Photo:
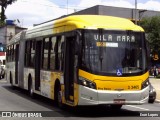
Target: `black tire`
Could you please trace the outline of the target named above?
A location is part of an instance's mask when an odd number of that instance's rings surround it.
[[[6,78],[5,77],[4,73],[2,76],[2,79]]]
[[[148,102],[153,104],[155,101],[154,99],[150,99]]]
[[[120,110],[122,106],[123,105],[112,105],[110,106],[112,110]]]
[[[12,74],[10,72],[10,83],[13,90],[15,90],[15,86],[13,84]]]
[[[29,86],[28,91],[29,91],[29,95],[31,98],[35,98],[33,87],[32,80],[33,79],[29,78],[29,83],[28,81]]]
[[[55,101],[56,105],[60,108],[64,108],[64,104],[62,102],[62,96],[60,83],[57,87],[56,85],[55,92]]]
[[[10,74],[10,83],[12,86],[13,82],[13,81],[11,73]]]

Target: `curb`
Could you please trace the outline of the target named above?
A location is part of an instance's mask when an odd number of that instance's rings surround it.
[[[156,99],[155,102],[160,103],[160,100]]]

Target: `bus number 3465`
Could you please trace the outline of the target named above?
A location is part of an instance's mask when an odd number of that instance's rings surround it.
[[[139,85],[130,85],[132,86],[128,86],[128,89],[139,89]]]

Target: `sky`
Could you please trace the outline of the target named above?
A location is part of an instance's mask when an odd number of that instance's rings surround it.
[[[81,10],[97,5],[113,6],[117,7],[134,8],[135,6],[135,0],[17,0],[16,2],[11,5],[8,6],[6,10],[6,15],[7,19],[12,20],[20,20],[18,21],[20,22],[16,21],[16,24],[22,27],[26,27],[27,28],[33,26],[33,24],[37,24],[65,15]],[[151,10],[160,11],[160,0],[137,0],[137,7],[138,9],[142,9]]]

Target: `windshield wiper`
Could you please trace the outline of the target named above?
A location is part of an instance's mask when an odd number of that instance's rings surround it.
[[[103,56],[101,54],[99,57],[100,63],[100,68],[102,72],[102,66]],[[102,53],[101,51],[100,54]]]

